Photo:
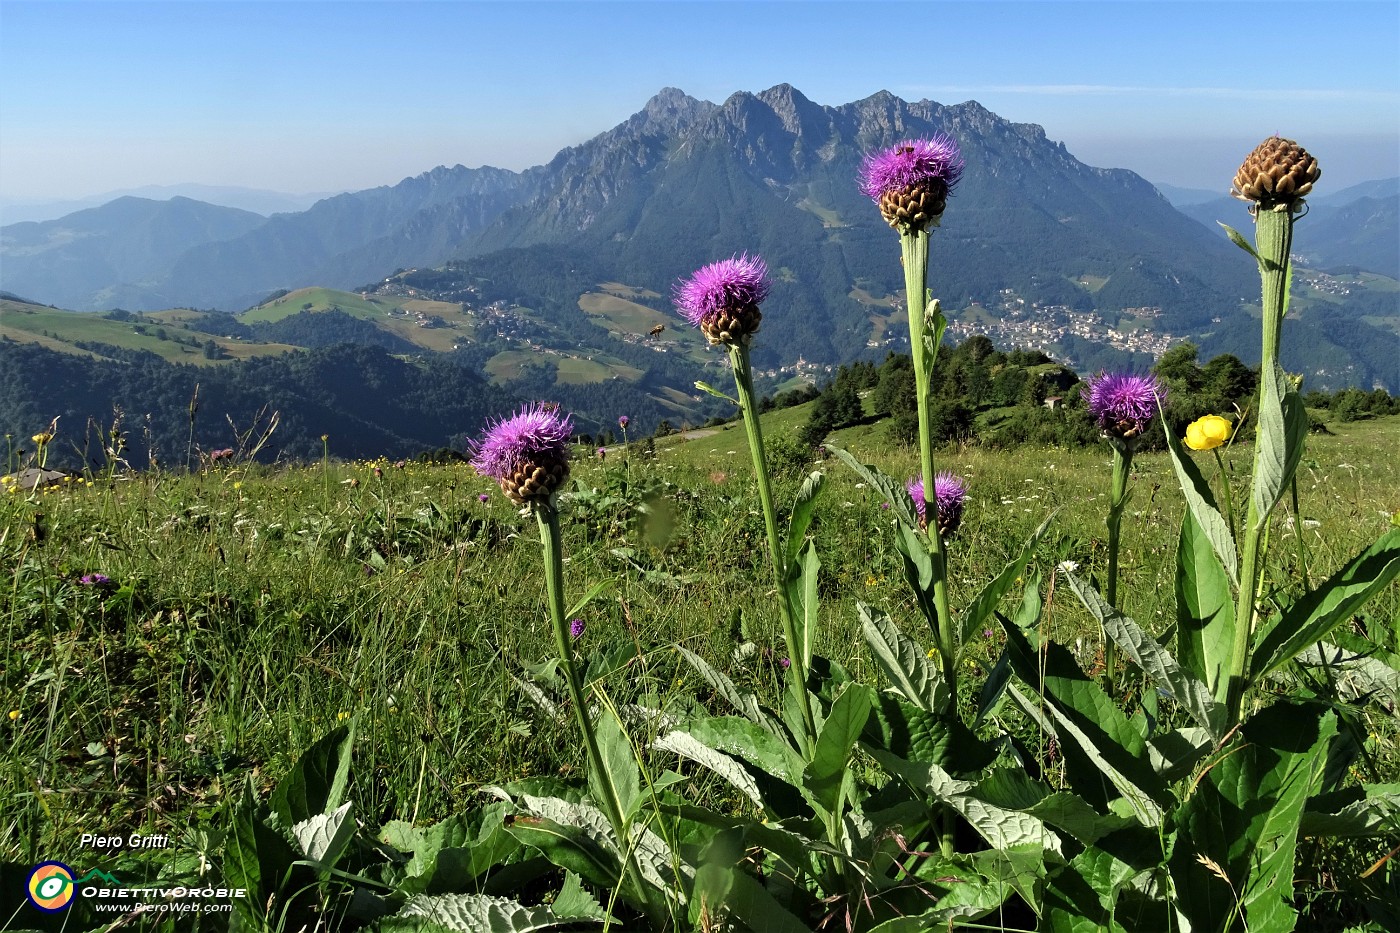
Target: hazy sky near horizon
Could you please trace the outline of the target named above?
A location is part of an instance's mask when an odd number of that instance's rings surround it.
[[[736,91],[758,91],[786,81],[819,104],[840,105],[886,89],[908,100],[928,98],[947,104],[975,100],[1007,119],[1038,124],[1089,165],[1129,168],[1155,182],[1222,190],[1247,151],[1273,132],[1296,139],[1320,158],[1326,186],[1400,175],[1400,4],[1393,2],[1154,2],[741,2],[293,2],[0,2],[0,197],[10,201],[75,198],[146,185],[201,183],[301,193],[352,190],[392,183],[444,163],[524,169],[622,122],[664,86],[718,103]]]

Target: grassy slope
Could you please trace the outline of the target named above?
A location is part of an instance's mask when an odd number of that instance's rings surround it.
[[[334,463],[273,470],[242,465],[195,476],[135,476],[26,498],[0,495],[0,566],[8,567],[0,608],[0,707],[13,711],[0,759],[0,854],[27,864],[43,858],[78,858],[77,834],[99,824],[112,832],[174,832],[230,803],[248,778],[265,790],[312,740],[349,717],[357,721],[358,812],[424,821],[476,804],[479,785],[531,775],[577,774],[581,761],[569,729],[538,715],[509,676],[512,668],[549,656],[535,528],[468,467]],[[780,644],[743,429],[734,425],[695,439],[661,438],[655,460],[580,452],[573,471],[580,489],[604,488],[629,474],[633,485],[668,484],[642,524],[632,525],[619,505],[586,495],[566,508],[567,585],[573,598],[602,580],[614,587],[580,614],[589,626],[580,647],[655,645],[603,684],[622,700],[639,690],[692,692],[697,687],[666,645],[682,641],[752,689],[771,695],[779,673],[731,661],[730,620],[738,613],[760,644]],[[972,489],[964,525],[951,550],[953,605],[964,607],[1051,509],[1060,509],[1036,568],[1045,573],[1064,558],[1102,574],[1106,450],[989,452],[973,448],[940,451],[937,465],[963,473]],[[813,524],[823,565],[821,652],[875,682],[856,624],[856,600],[882,606],[917,640],[929,642],[909,600],[880,499],[837,462],[817,464],[830,477]],[[1336,437],[1313,437],[1300,478],[1314,574],[1326,574],[1388,527],[1400,478],[1400,418],[1338,426]],[[1183,506],[1168,464],[1159,455],[1139,456],[1125,531],[1123,569],[1129,614],[1160,633],[1173,617],[1172,556]],[[890,448],[877,424],[838,432],[832,440],[901,479],[914,470],[914,452]],[[1062,643],[1083,639],[1085,663],[1092,663],[1094,625],[1072,599],[1052,595],[1044,627]],[[1293,538],[1280,522],[1268,576],[1272,583],[1290,584]],[[768,415],[765,430],[775,440],[796,431],[807,415],[801,407]],[[1378,632],[1400,607],[1394,587],[1366,613]],[[778,502],[790,503],[801,473],[790,469],[778,475]],[[83,587],[77,578],[95,571],[112,577],[116,589]],[[28,776],[37,766],[54,792],[38,802]],[[973,659],[992,659],[1000,640],[979,635]],[[1394,749],[1381,748],[1386,781],[1400,777]],[[41,509],[47,535],[34,544],[27,532]],[[1240,448],[1227,457],[1241,471],[1252,452]]]
[[[67,311],[0,299],[0,334],[20,342],[34,342],[59,351],[92,356],[100,355],[75,346],[78,342],[95,342],[128,349],[149,351],[171,362],[213,365],[264,355],[276,355],[296,349],[287,345],[248,342],[196,330],[183,323],[193,313],[186,311],[161,312],[149,316],[153,320],[140,324],[111,320],[97,314]],[[193,347],[173,339],[160,340],[156,332],[163,327],[168,338],[193,339],[201,345],[211,339],[225,351],[228,359],[216,360],[205,359],[201,347]],[[146,333],[138,333],[137,326],[143,327]]]

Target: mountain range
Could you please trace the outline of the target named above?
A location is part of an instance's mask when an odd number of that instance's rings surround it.
[[[1010,122],[973,103],[906,102],[886,92],[837,107],[818,105],[787,84],[756,93],[739,92],[718,105],[666,88],[625,122],[522,173],[492,168],[440,167],[395,185],[329,197],[300,212],[263,216],[177,197],[165,203],[126,198],[51,221],[0,227],[0,288],[35,301],[81,310],[147,310],[177,306],[242,310],[281,290],[321,285],[364,292],[404,269],[447,268],[505,301],[526,304],[542,316],[577,333],[587,319],[579,298],[605,281],[662,297],[674,281],[704,263],[746,250],[764,255],[777,278],[755,354],[762,366],[804,360],[835,364],[898,344],[883,326],[894,317],[902,285],[896,238],[855,184],[863,154],[908,138],[944,132],[959,141],[967,167],[934,240],[930,285],[954,317],[1010,338],[1044,324],[1063,346],[1098,338],[1131,352],[1160,352],[1148,337],[1240,344],[1259,283],[1251,263],[1210,222],[1218,212],[1239,229],[1250,222],[1240,202],[1207,200],[1175,207],[1156,187],[1130,171],[1086,166],[1036,125]],[[1339,286],[1324,276],[1295,294],[1295,309],[1328,349],[1326,380],[1400,387],[1385,361],[1400,319],[1395,278],[1396,197],[1379,188],[1344,204],[1316,205],[1295,241],[1295,252],[1311,266],[1352,276]],[[499,293],[506,282],[523,294]]]

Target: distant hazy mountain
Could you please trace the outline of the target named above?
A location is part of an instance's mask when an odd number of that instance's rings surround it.
[[[429,269],[453,259],[470,261],[470,278],[509,303],[501,283],[517,283],[541,315],[580,317],[579,292],[609,280],[667,294],[673,281],[700,265],[744,250],[764,255],[780,284],[764,307],[764,336],[754,351],[765,366],[798,359],[836,364],[868,351],[882,305],[903,290],[895,235],[856,186],[863,154],[908,138],[944,131],[959,141],[967,167],[934,240],[930,286],[952,312],[972,307],[996,317],[1019,301],[1029,323],[1047,306],[1062,317],[1092,312],[1109,328],[1126,318],[1159,333],[1197,339],[1229,327],[1246,302],[1257,300],[1258,275],[1212,223],[1216,213],[1239,228],[1249,223],[1242,203],[1225,198],[1175,209],[1162,191],[1130,171],[1086,166],[1036,125],[1012,123],[973,103],[906,102],[885,91],[838,108],[818,105],[787,84],[758,93],[738,92],[717,105],[665,88],[627,121],[520,174],[493,168],[439,168],[395,185],[326,198],[307,210],[147,251],[144,264],[123,264],[73,251],[77,237],[40,239],[52,256],[44,271],[13,262],[38,246],[4,228],[0,286],[33,299],[83,309],[122,305],[134,309],[182,305],[242,310],[275,290],[317,285],[346,289],[382,280],[401,268]],[[1338,216],[1333,241],[1355,258],[1363,241],[1379,254],[1387,231],[1384,200],[1375,210]],[[526,266],[535,274],[560,276],[585,266],[597,275],[588,282],[524,287]],[[1305,249],[1321,248],[1329,206],[1316,204]],[[80,275],[66,274],[98,258],[106,263]]]
[[[253,213],[179,197],[164,202],[125,196],[99,207],[77,212],[57,220],[12,224],[0,229],[0,272],[5,290],[75,310],[96,310],[129,304],[143,309],[169,306],[163,287],[175,258],[196,245],[235,238],[266,223],[266,218]]]
[[[154,200],[165,200],[182,197],[226,207],[231,207],[267,216],[278,213],[303,211],[318,201],[339,192],[326,192],[297,194],[231,186],[215,186],[189,183],[176,185],[150,185],[137,188],[123,189],[78,199],[37,201],[14,199],[0,199],[0,226],[23,222],[40,222],[59,218],[78,211],[99,206],[122,197],[135,197]]]
[[[1178,208],[1217,200],[1222,196],[1222,192],[1218,190],[1179,187],[1163,183],[1154,183],[1157,190],[1174,206]]]
[[[1387,181],[1365,183],[1329,196],[1320,195],[1308,199],[1308,214],[1295,225],[1293,250],[1308,266],[1319,269],[1352,268],[1400,279],[1400,178]],[[1244,203],[1226,196],[1205,203],[1182,206],[1181,211],[1211,229],[1218,229],[1220,221],[1244,232],[1251,222]]]

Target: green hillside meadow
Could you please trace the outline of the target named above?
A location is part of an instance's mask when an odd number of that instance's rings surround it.
[[[423,825],[482,804],[489,784],[579,775],[585,765],[569,719],[542,711],[520,684],[552,656],[535,529],[490,483],[463,464],[324,461],[301,469],[215,463],[194,474],[99,472],[30,492],[9,481],[0,496],[3,638],[0,648],[0,801],[0,860],[27,865],[45,859],[91,862],[75,845],[81,832],[171,834],[179,862],[131,851],[113,853],[103,866],[120,877],[196,872],[200,858],[219,866],[231,817],[249,793],[265,799],[309,745],[338,726],[354,723],[355,774],[348,796],[364,819]],[[577,614],[590,673],[617,701],[705,698],[706,688],[672,646],[688,647],[769,703],[778,699],[782,643],[763,556],[763,531],[742,427],[733,424],[608,450],[575,449],[572,491],[562,503],[570,601],[596,594]],[[971,486],[966,516],[951,549],[953,605],[965,606],[1052,510],[1052,526],[1028,569],[1049,581],[1042,629],[1092,670],[1099,647],[1097,624],[1058,583],[1057,564],[1073,560],[1083,576],[1103,573],[1106,449],[991,451],[968,447],[939,455]],[[881,683],[859,632],[856,600],[879,606],[923,642],[879,495],[834,460],[774,464],[779,503],[790,503],[804,474],[815,468],[830,478],[815,515],[823,597],[817,653],[841,662],[860,682]],[[1345,424],[1311,438],[1299,475],[1305,550],[1315,580],[1394,525],[1400,512],[1400,417]],[[1128,614],[1160,635],[1175,616],[1171,567],[1184,503],[1165,453],[1137,456],[1121,563]],[[1370,783],[1400,782],[1397,718],[1375,704],[1362,707],[1360,777]],[[1315,876],[1355,879],[1393,846],[1393,838],[1317,845],[1308,857]],[[900,478],[916,470],[917,452],[885,446],[880,424],[839,431],[828,439]],[[1400,648],[1400,594],[1393,585],[1348,626],[1392,652]],[[1291,515],[1278,515],[1267,585],[1287,587],[1297,571]],[[767,415],[764,431],[777,448],[806,421],[808,404]],[[964,663],[978,679],[1003,647],[1003,634],[988,628]],[[723,783],[701,778],[701,798],[722,809],[744,805]],[[1226,467],[1245,473],[1252,450],[1231,449]],[[1314,895],[1326,911],[1327,888],[1314,880]]]

